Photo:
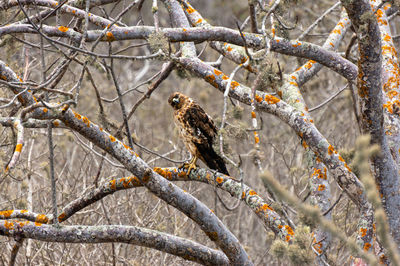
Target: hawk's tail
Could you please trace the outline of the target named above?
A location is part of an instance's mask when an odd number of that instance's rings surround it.
[[[198,150],[201,155],[200,159],[211,169],[215,170],[219,172],[229,176],[229,173],[227,169],[224,161],[214,150],[211,145],[203,144],[197,144],[196,146]]]

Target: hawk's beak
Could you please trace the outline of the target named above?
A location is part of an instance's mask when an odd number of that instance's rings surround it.
[[[175,104],[178,104],[179,103],[179,99],[177,98],[175,98],[171,101]]]

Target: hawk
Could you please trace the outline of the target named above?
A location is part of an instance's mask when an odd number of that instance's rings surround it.
[[[217,128],[211,118],[194,100],[183,94],[175,91],[168,99],[169,104],[174,108],[174,121],[187,148],[193,156],[188,166],[189,166],[187,174],[189,175],[191,170],[196,168],[196,162],[199,157],[208,167],[224,174],[229,175],[224,161],[214,150],[212,145],[217,135]]]

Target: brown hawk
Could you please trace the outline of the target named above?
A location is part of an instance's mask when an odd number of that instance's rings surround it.
[[[190,162],[187,174],[189,175],[191,170],[196,168],[196,162],[199,157],[208,167],[224,174],[229,175],[224,161],[214,150],[212,145],[217,135],[217,128],[211,118],[196,102],[187,96],[178,92],[175,92],[169,97],[168,102],[174,109],[174,117],[175,123],[179,130],[179,132],[187,148],[193,156]]]

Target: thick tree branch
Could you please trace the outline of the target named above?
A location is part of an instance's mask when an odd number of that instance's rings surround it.
[[[357,71],[357,67],[353,64],[336,53],[323,48],[317,45],[305,42],[295,41],[291,41],[281,38],[275,37],[271,42],[271,50],[280,53],[313,60],[320,63],[338,73],[347,79],[351,80],[355,79]],[[237,45],[244,46],[245,42],[238,31],[222,27],[214,27],[209,29],[205,28],[160,28],[160,30],[171,42],[192,42],[215,41],[223,41]],[[153,33],[155,33],[155,28],[148,26],[134,26],[132,27],[119,27],[110,29],[101,40],[108,41],[142,39],[147,39]],[[63,37],[78,41],[82,38],[82,34],[66,27],[61,27],[43,26],[42,33],[49,37]],[[37,32],[30,24],[22,24],[18,25],[11,25],[0,28],[0,37],[5,34],[20,33],[30,33],[37,34]],[[244,33],[246,43],[249,47],[262,50],[265,46],[265,41],[262,35],[250,33]],[[90,42],[96,41],[103,32],[95,30],[93,31],[88,31],[85,41]],[[61,42],[53,40],[54,43],[67,46]],[[67,48],[74,49],[72,46]]]
[[[388,216],[391,232],[400,250],[400,219],[398,219],[400,212],[400,203],[399,180],[398,170],[395,164],[388,145],[388,141],[384,129],[382,78],[382,51],[380,34],[380,30],[372,9],[368,1],[358,0],[342,1],[355,29],[358,41],[359,49],[359,71],[357,83],[358,89],[360,109],[362,116],[362,129],[364,133],[371,135],[371,144],[378,144],[381,149],[381,153],[372,157],[372,167],[375,174],[376,181],[382,194],[382,201]]]
[[[115,225],[87,226],[65,226],[55,227],[51,225],[29,222],[21,222],[13,220],[0,221],[0,235],[11,237],[20,237],[49,242],[70,243],[125,243],[152,248],[181,257],[184,259],[208,265],[229,265],[228,259],[221,251],[214,250],[190,240],[149,229],[131,226]]]

